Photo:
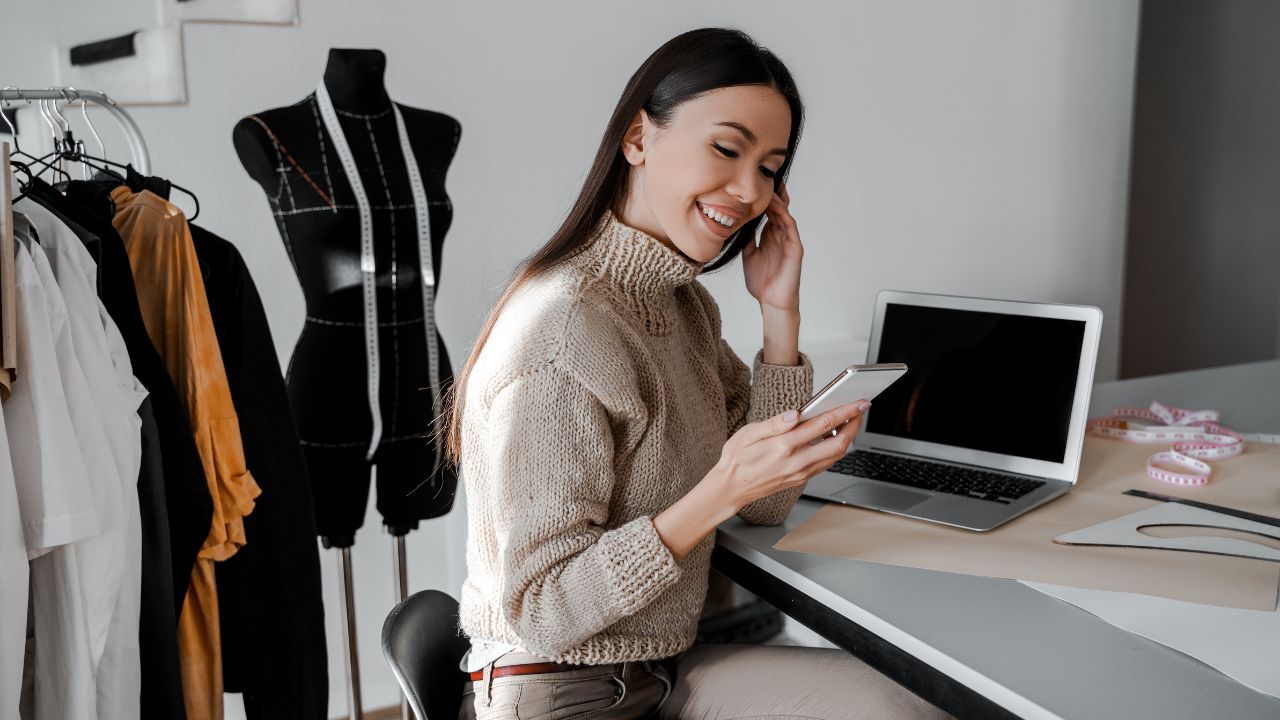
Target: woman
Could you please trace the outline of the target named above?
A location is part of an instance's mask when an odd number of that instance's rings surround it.
[[[491,314],[455,386],[446,427],[450,458],[464,467],[468,508],[468,577],[461,592],[461,625],[473,642],[464,666],[472,675],[461,715],[482,718],[805,716],[810,718],[917,717],[937,711],[844,652],[816,648],[712,646],[690,649],[706,594],[714,528],[735,514],[752,523],[777,524],[788,514],[805,481],[842,457],[859,427],[862,407],[846,406],[799,424],[794,412],[812,393],[812,366],[797,348],[802,247],[783,181],[793,158],[803,119],[802,103],[789,73],[776,57],[736,30],[704,29],[681,34],[657,50],[632,76],[610,121],[584,187],[563,226],[517,273]],[[765,338],[752,375],[722,339],[718,307],[696,277],[741,255],[747,288],[760,305]],[[757,247],[752,241],[763,214],[769,217]]]

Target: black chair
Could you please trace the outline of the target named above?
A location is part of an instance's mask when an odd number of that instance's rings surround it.
[[[458,603],[448,594],[434,590],[423,590],[412,595],[392,609],[384,623],[382,634],[382,651],[418,720],[454,720],[458,717],[464,686],[469,677],[459,669],[459,664],[471,642],[458,631]]]

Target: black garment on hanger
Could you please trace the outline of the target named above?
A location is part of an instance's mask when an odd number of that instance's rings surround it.
[[[169,543],[171,534],[164,484],[162,451],[160,433],[152,406],[152,398],[147,396],[139,407],[138,414],[141,420],[142,457],[138,485],[140,512],[142,518],[143,576],[140,610],[140,627],[141,717],[150,720],[164,718],[185,718],[185,709],[180,670],[176,627],[178,614],[169,600],[174,595],[172,574],[162,571],[172,567],[172,555]]]
[[[242,693],[247,717],[251,720],[324,720],[328,710],[328,673],[318,548],[311,488],[291,408],[267,319],[255,284],[238,250],[229,242],[196,225],[189,226],[203,274],[207,299],[241,432],[247,467],[262,490],[253,510],[244,520],[247,544],[228,559],[215,565],[221,630],[224,690]]]
[[[126,169],[125,184],[135,193],[147,190],[167,200],[169,199],[172,186],[169,180],[153,176],[144,176],[137,172],[130,164]]]
[[[135,375],[150,392],[139,413],[143,421],[143,462],[137,482],[142,526],[140,649],[142,668],[141,717],[147,720],[186,717],[177,659],[177,622],[196,556],[212,521],[212,501],[189,427],[175,389],[147,333],[138,307],[131,267],[122,241],[107,217],[69,198],[37,178],[28,190],[31,198],[59,216],[74,231],[98,262],[98,292],[104,306],[121,332]]]

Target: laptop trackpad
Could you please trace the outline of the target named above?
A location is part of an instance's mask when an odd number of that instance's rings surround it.
[[[925,500],[930,499],[931,495],[904,489],[890,487],[870,482],[859,482],[831,495],[835,499],[853,504],[899,511],[906,510]]]

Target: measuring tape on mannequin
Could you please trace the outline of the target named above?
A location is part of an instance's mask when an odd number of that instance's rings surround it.
[[[382,432],[382,417],[379,400],[380,355],[379,350],[376,287],[376,270],[371,207],[355,161],[326,87],[321,83],[316,92],[317,106],[356,200],[360,221],[361,243],[361,261],[368,384],[368,399],[372,422],[371,440],[366,457],[371,460],[379,446]],[[407,170],[416,216],[418,235],[420,275],[423,294],[423,317],[428,355],[429,385],[433,423],[439,411],[438,353],[434,320],[434,298],[435,282],[427,197],[399,107],[392,103],[400,147]],[[438,449],[433,441],[432,475],[439,462]]]
[[[1152,454],[1147,461],[1147,474],[1153,479],[1181,486],[1201,486],[1207,484],[1212,474],[1212,468],[1206,461],[1233,457],[1243,452],[1245,441],[1280,445],[1280,435],[1260,434],[1242,434],[1220,425],[1220,414],[1214,410],[1187,410],[1153,402],[1149,409],[1117,408],[1107,416],[1088,420],[1087,431],[1095,435],[1139,443],[1172,443],[1172,450]],[[1161,423],[1145,425],[1138,421]]]

